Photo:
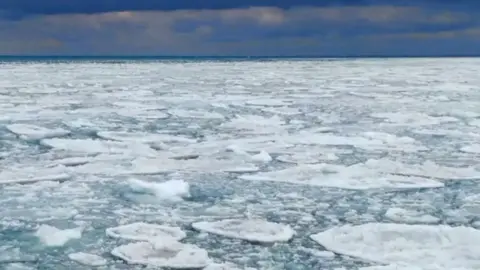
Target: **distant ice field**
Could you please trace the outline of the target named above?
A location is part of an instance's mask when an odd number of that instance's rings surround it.
[[[0,62],[0,269],[218,269],[356,269],[463,270],[480,268],[480,60],[474,58],[442,59],[356,59],[337,61],[308,60],[242,61],[126,61]]]

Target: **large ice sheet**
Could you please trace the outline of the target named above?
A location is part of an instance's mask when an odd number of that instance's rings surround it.
[[[207,251],[194,245],[180,243],[168,238],[164,239],[156,239],[151,242],[140,242],[128,244],[117,247],[112,250],[112,255],[121,259],[130,264],[136,264],[145,265],[151,267],[161,267],[177,269],[194,269],[203,268],[209,265],[210,261]]]
[[[75,261],[80,264],[93,267],[102,266],[107,264],[107,260],[98,255],[82,252],[75,252],[77,253],[72,253],[68,254],[68,256],[71,260]]]
[[[48,138],[57,137],[61,137],[69,134],[70,131],[61,128],[51,129],[43,127],[30,124],[12,124],[5,127],[11,132],[18,135],[21,138],[27,140],[38,140]]]
[[[413,225],[378,223],[369,223],[356,226],[347,225],[339,227],[334,227],[328,230],[311,236],[312,239],[329,250],[338,253],[373,262],[384,264],[411,264],[421,267],[437,266],[441,269],[453,269],[461,267],[475,269],[480,267],[480,231],[469,227],[452,227],[444,225]]]
[[[60,139],[55,138],[53,139],[47,139],[41,140],[41,144],[56,149],[65,150],[75,152],[90,154],[122,154],[140,156],[156,156],[155,150],[154,150],[148,146],[140,143],[128,142],[105,141],[101,140],[85,139]]]
[[[149,241],[155,238],[180,240],[186,237],[186,233],[178,227],[173,227],[162,225],[145,223],[141,222],[134,223],[106,229],[106,234],[111,237],[137,241]]]
[[[53,247],[57,246],[61,246],[65,245],[68,241],[76,239],[80,239],[82,236],[83,228],[81,227],[76,228],[72,229],[68,229],[62,230],[52,226],[48,225],[41,225],[37,230],[35,234],[40,240],[44,245]]]
[[[295,232],[290,226],[256,219],[247,219],[243,220],[239,219],[229,219],[213,222],[201,222],[193,223],[191,226],[197,230],[219,235],[227,237],[240,239],[253,242],[268,243],[289,241],[294,236]]]
[[[248,175],[246,174],[239,176],[240,179],[254,181],[268,181],[317,186],[328,187],[332,187],[355,190],[378,189],[406,189],[433,188],[444,187],[443,183],[428,178],[387,174],[377,170],[371,170],[367,168],[362,164],[349,166],[335,165],[321,163],[323,164],[303,164],[277,171],[267,172],[262,172],[255,174]]]

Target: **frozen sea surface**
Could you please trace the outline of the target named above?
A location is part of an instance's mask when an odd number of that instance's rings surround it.
[[[146,268],[265,269],[405,269],[441,270],[480,269],[480,129],[480,59],[410,59],[230,61],[0,62],[0,269],[141,269]]]

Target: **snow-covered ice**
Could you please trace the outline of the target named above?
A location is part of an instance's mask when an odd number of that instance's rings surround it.
[[[0,60],[0,267],[15,269],[135,269],[163,267],[221,269],[380,269],[471,270],[479,267],[477,230],[480,226],[480,135],[478,122],[480,114],[480,61],[474,58],[406,59],[330,59],[208,60],[81,60],[30,61]],[[311,234],[320,233],[321,246],[310,239]]]
[[[139,222],[106,229],[106,235],[116,238],[121,238],[129,240],[142,241],[147,241],[158,238],[163,239],[170,238],[176,240],[180,240],[186,237],[186,233],[177,227],[172,227],[163,225],[151,224]]]
[[[71,253],[67,256],[72,260],[80,264],[93,267],[106,265],[107,264],[107,260],[100,256],[83,252],[79,252],[75,253]]]
[[[112,250],[112,255],[124,260],[130,264],[138,264],[153,267],[161,267],[177,269],[194,269],[206,267],[210,262],[207,251],[191,244],[183,244],[170,239],[158,239],[150,242],[142,242],[132,243],[120,246]]]
[[[311,236],[312,239],[331,251],[373,262],[384,264],[404,263],[427,267],[435,264],[443,269],[453,269],[461,267],[472,269],[480,268],[480,231],[469,227],[451,227],[444,225],[433,226],[429,225],[413,225],[378,223],[369,223],[356,226],[347,225],[332,228],[328,230]]]
[[[213,222],[201,222],[193,223],[192,227],[198,230],[227,237],[240,239],[253,242],[268,243],[288,241],[294,236],[295,232],[290,226],[261,220],[248,219],[244,220],[236,219],[230,219],[228,220],[224,220]]]
[[[66,229],[62,230],[52,226],[48,225],[41,225],[37,230],[35,234],[45,246],[61,246],[65,245],[68,241],[76,239],[80,239],[82,236],[83,228],[80,227],[72,229]]]

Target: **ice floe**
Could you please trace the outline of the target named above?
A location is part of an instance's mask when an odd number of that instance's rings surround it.
[[[281,170],[268,172],[262,172],[255,174],[248,175],[246,174],[239,176],[240,179],[254,181],[267,181],[318,186],[358,190],[373,189],[404,189],[433,188],[444,187],[443,183],[428,178],[388,174],[366,168],[364,164],[348,166],[325,164],[304,164]]]
[[[76,239],[80,239],[82,236],[83,228],[81,227],[76,228],[72,229],[68,229],[62,230],[52,226],[48,225],[40,225],[35,234],[45,246],[61,246],[65,245],[68,241]]]
[[[372,117],[377,118],[381,118],[386,120],[385,123],[393,124],[398,125],[413,126],[436,125],[443,123],[454,122],[460,121],[456,117],[442,116],[431,116],[427,114],[414,112],[409,113],[403,112],[389,112],[387,113],[375,113],[371,114]]]
[[[27,140],[39,140],[49,138],[57,137],[61,137],[69,134],[71,132],[62,128],[51,129],[43,127],[30,124],[12,124],[5,126],[9,131],[17,135],[21,138]]]
[[[33,167],[23,168],[17,168],[13,167],[8,170],[4,170],[0,172],[0,184],[27,184],[46,181],[61,181],[59,182],[70,180],[73,176],[61,166],[58,167],[48,168],[42,169]]]
[[[41,140],[41,144],[55,149],[65,150],[73,152],[81,153],[94,154],[124,154],[140,156],[156,156],[155,150],[146,145],[138,143],[129,142],[105,141],[101,140],[85,139],[65,139],[55,138],[53,139],[45,139]]]
[[[211,222],[197,222],[192,224],[192,227],[197,230],[227,237],[239,239],[254,242],[263,243],[284,242],[289,240],[294,236],[295,232],[290,226],[257,219],[228,219],[224,220]]]
[[[150,144],[170,142],[189,143],[194,143],[198,140],[184,137],[185,136],[179,136],[164,134],[158,134],[142,132],[131,132],[109,131],[103,131],[101,132],[97,132],[98,136],[104,139],[117,141],[130,142],[143,143]]]
[[[174,227],[162,225],[145,223],[141,222],[131,223],[132,224],[123,225],[106,229],[106,234],[111,237],[124,239],[136,241],[149,241],[155,238],[180,240],[186,237],[186,233],[179,228],[178,227]]]
[[[285,132],[285,127],[286,121],[279,117],[280,116],[265,117],[257,115],[238,115],[232,119],[228,122],[222,124],[220,127],[224,129],[232,129],[243,134],[260,135],[265,135],[270,134],[281,133]]]
[[[72,253],[68,254],[68,257],[72,260],[80,264],[87,266],[91,266],[93,267],[106,265],[108,261],[104,258],[100,256],[83,252],[78,252],[76,253]]]
[[[177,117],[184,118],[188,118],[209,119],[218,119],[220,120],[225,118],[222,114],[215,112],[206,111],[200,110],[194,110],[176,109],[172,109],[167,112]]]
[[[160,200],[171,200],[175,201],[182,200],[182,198],[190,196],[189,189],[189,184],[182,180],[171,180],[164,182],[159,183],[153,182],[149,182],[131,178],[127,181],[131,189],[136,192],[150,194],[154,196]]]
[[[206,250],[190,244],[184,244],[168,238],[164,239],[156,239],[156,241],[131,243],[114,248],[111,253],[112,255],[121,259],[130,264],[134,264],[145,265],[151,267],[161,267],[177,269],[192,269],[203,268],[211,264]]]
[[[394,207],[388,209],[385,214],[386,217],[391,220],[400,223],[414,224],[418,223],[431,224],[439,223],[440,219],[431,215],[415,210],[411,210]]]
[[[435,265],[441,269],[452,269],[464,267],[470,269],[480,268],[480,231],[469,227],[453,227],[442,225],[413,225],[378,223],[368,223],[356,226],[347,225],[339,227],[334,227],[328,230],[311,236],[312,239],[329,250],[334,252],[372,262],[383,264],[413,264],[422,268]]]

